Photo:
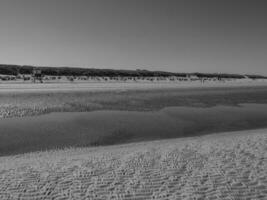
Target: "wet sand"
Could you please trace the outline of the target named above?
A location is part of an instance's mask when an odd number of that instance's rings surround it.
[[[32,90],[20,90],[26,86],[0,88],[0,148],[1,152],[0,161],[0,199],[23,199],[27,200],[46,199],[218,199],[226,200],[233,199],[253,199],[264,200],[267,196],[267,129],[236,132],[218,133],[222,131],[239,130],[266,127],[267,111],[267,87],[243,84],[237,86],[185,87],[144,89],[132,88],[108,89],[104,87],[100,90],[94,91],[86,86],[86,90],[59,89],[55,88],[51,90],[36,88]],[[47,151],[35,152],[41,150]]]
[[[47,91],[37,90],[33,92],[25,91],[18,92],[10,90],[8,93],[0,92],[0,118],[6,118],[32,116],[45,114],[53,112],[85,112],[99,110],[116,110],[139,111],[156,111],[166,107],[179,106],[207,107],[219,105],[237,105],[241,103],[256,103],[263,104],[267,103],[267,86],[247,86],[241,85],[233,87],[228,87],[224,85],[220,87],[193,87],[161,88],[156,86],[158,84],[151,84],[155,89],[149,89],[145,87],[142,89],[130,89],[121,84],[117,85],[118,90],[113,90],[104,87],[105,90],[93,91],[90,90],[86,91],[81,90],[63,91],[60,85],[59,91]]]

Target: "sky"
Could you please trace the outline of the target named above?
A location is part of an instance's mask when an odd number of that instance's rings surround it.
[[[33,65],[42,66],[63,66],[97,68],[162,70],[175,72],[244,73],[267,75],[267,2],[259,0],[119,0],[0,0],[0,63],[5,64]]]

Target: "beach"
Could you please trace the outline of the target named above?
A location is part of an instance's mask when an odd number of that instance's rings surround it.
[[[56,112],[85,112],[97,110],[125,110],[142,111],[157,110],[171,106],[203,106],[230,105],[236,105],[240,103],[267,103],[267,82],[256,81],[248,82],[229,81],[225,83],[217,82],[208,82],[204,84],[191,82],[177,83],[107,83],[47,84],[0,84],[0,118],[32,116]]]
[[[45,92],[72,91],[88,91],[86,92],[95,91],[113,91],[136,90],[159,89],[166,89],[175,88],[173,89],[182,88],[191,88],[198,87],[196,88],[217,87],[225,87],[260,86],[267,86],[267,80],[265,79],[252,80],[240,79],[241,80],[235,79],[234,80],[222,81],[208,81],[204,82],[198,81],[145,81],[137,81],[139,82],[131,81],[86,81],[64,82],[48,82],[43,84],[39,83],[25,82],[17,83],[17,81],[11,82],[13,81],[5,82],[0,82],[0,93],[8,93],[17,92],[15,93],[24,92]]]
[[[252,199],[262,200],[266,199],[267,191],[267,129],[258,130],[226,133],[196,137],[135,143],[103,147],[85,148],[74,148],[62,150],[32,153],[20,155],[3,157],[0,158],[0,199],[23,199],[27,200],[46,199],[171,199]]]
[[[145,85],[116,83],[102,86],[98,85],[79,84],[55,85],[44,84],[0,85],[0,153],[0,199],[22,199],[26,200],[49,199],[164,199],[260,199],[266,199],[267,193],[267,124],[266,120],[267,86],[262,83],[236,83],[198,85],[152,84]]]
[[[0,200],[267,200],[267,25],[267,3],[263,1],[224,1],[146,0],[142,1],[128,0],[46,0],[0,0],[0,177]]]

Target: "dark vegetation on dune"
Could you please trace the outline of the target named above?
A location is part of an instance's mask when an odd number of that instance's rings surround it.
[[[206,77],[211,78],[232,78],[241,79],[246,77],[254,79],[267,78],[267,77],[259,75],[242,75],[238,74],[208,73],[177,73],[161,71],[157,71],[139,70],[141,69],[133,70],[121,70],[107,69],[85,68],[63,67],[41,67],[25,65],[16,65],[0,64],[0,74],[9,75],[27,74],[31,74],[34,69],[41,69],[44,75],[65,76],[110,76],[108,77],[117,76],[121,76],[150,77],[154,77],[159,76],[166,77],[170,76],[185,77],[189,75],[196,76],[200,78]]]

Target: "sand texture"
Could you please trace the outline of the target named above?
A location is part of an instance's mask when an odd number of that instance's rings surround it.
[[[153,89],[138,83],[132,85],[133,89],[122,83],[100,86],[96,84],[95,87],[98,91],[91,89],[95,86],[86,84],[82,85],[67,85],[78,88],[71,90],[64,90],[66,85],[62,85],[58,84],[54,89],[59,91],[47,91],[53,85],[45,84],[29,84],[28,89],[24,89],[28,84],[22,84],[20,89],[12,85],[4,91],[3,87],[7,87],[7,85],[0,86],[0,118],[9,118],[16,117],[33,116],[45,114],[53,112],[86,112],[96,110],[120,110],[143,111],[148,111],[159,110],[165,107],[180,106],[194,106],[203,107],[221,105],[237,105],[243,103],[267,103],[267,86],[245,86],[241,84],[234,87],[223,84],[219,87],[214,86],[208,87],[209,86],[185,88],[179,87],[179,84],[168,84],[161,88],[159,84],[150,84]],[[81,87],[84,86],[86,90]],[[100,91],[102,87],[103,91]]]
[[[263,200],[267,198],[267,129],[259,130],[216,134],[197,137],[136,143],[101,147],[69,149],[63,150],[32,153],[14,156],[0,157],[0,199],[22,199],[26,200],[49,199],[104,199],[212,199],[228,199],[236,200],[242,199],[246,200],[251,199]]]
[[[47,92],[70,91],[85,91],[89,92],[96,91],[113,91],[136,90],[158,89],[160,88],[164,89],[177,88],[192,88],[198,87],[196,88],[225,87],[229,87],[252,86],[267,86],[267,80],[257,80],[253,81],[239,80],[233,80],[225,82],[215,81],[208,81],[204,83],[197,81],[193,82],[189,81],[175,82],[162,82],[158,81],[150,82],[107,82],[103,81],[93,82],[86,82],[64,83],[48,83],[44,84],[36,83],[8,83],[0,82],[0,93],[11,93],[15,92],[17,93],[24,92],[22,93],[29,92]]]

